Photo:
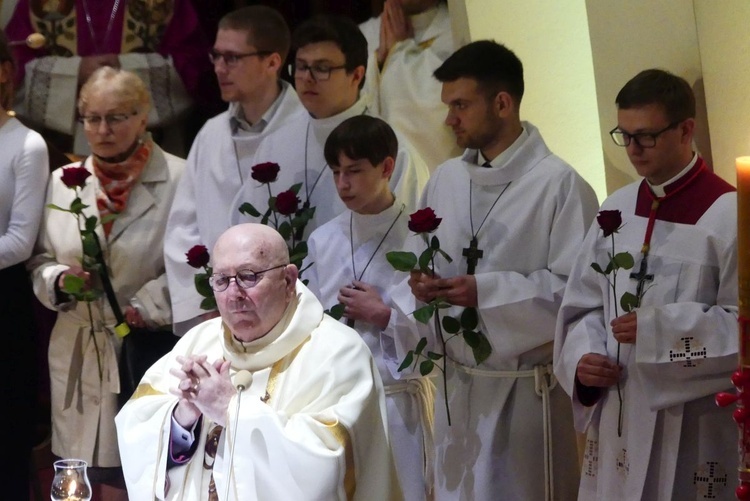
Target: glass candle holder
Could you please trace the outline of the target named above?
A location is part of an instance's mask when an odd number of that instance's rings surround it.
[[[50,497],[52,501],[90,501],[92,494],[91,486],[88,479],[87,472],[87,464],[85,461],[76,459],[65,459],[54,462],[54,470],[55,474],[52,483]]]

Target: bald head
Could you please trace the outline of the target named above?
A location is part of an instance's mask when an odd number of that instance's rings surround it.
[[[248,223],[230,227],[218,239],[214,247],[214,263],[217,264],[217,254],[225,254],[225,247],[227,252],[237,252],[241,250],[251,253],[258,260],[258,264],[266,267],[289,262],[289,253],[286,243],[278,232],[269,226],[252,223]]]
[[[235,338],[245,342],[253,341],[267,334],[281,319],[286,308],[295,296],[298,271],[295,265],[289,264],[289,255],[286,243],[276,230],[267,226],[258,224],[242,224],[230,228],[221,235],[215,244],[213,254],[214,274],[235,278],[224,291],[214,292],[219,312]],[[237,283],[236,276],[239,272],[254,272],[256,276],[255,284],[247,288],[241,286]]]

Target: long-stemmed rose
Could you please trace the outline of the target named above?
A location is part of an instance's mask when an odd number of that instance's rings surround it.
[[[252,179],[266,186],[269,194],[267,210],[263,214],[251,204],[246,202],[239,207],[239,211],[243,214],[262,219],[259,223],[267,225],[271,222],[273,226],[282,236],[287,243],[290,255],[290,261],[300,269],[300,276],[303,270],[301,266],[308,252],[306,241],[302,237],[306,226],[313,217],[316,209],[305,204],[300,206],[301,202],[298,195],[303,183],[295,184],[289,189],[274,196],[269,185],[277,180],[280,169],[278,163],[266,162],[253,166],[251,174]]]
[[[615,253],[615,236],[622,226],[621,210],[602,210],[597,216],[597,222],[602,232],[604,238],[611,237],[611,252],[607,252],[609,259],[604,268],[596,262],[590,264],[594,271],[604,276],[612,293],[615,313],[615,318],[619,317],[617,290],[617,273],[619,269],[630,270],[634,265],[634,257],[628,252]],[[640,298],[629,292],[625,292],[619,300],[619,304],[624,311],[631,312],[640,304]],[[623,406],[620,381],[618,379],[617,388],[619,405],[618,420],[618,437],[622,434]],[[617,342],[616,361],[619,367],[620,359],[621,343]]]
[[[209,279],[212,273],[212,267],[209,266],[210,259],[210,255],[207,248],[203,245],[194,245],[186,254],[187,264],[194,268],[199,269],[203,268],[204,271],[195,275],[194,282],[197,291],[203,298],[200,304],[201,309],[212,311],[217,308],[215,297],[209,283]]]
[[[409,350],[399,368],[399,372],[419,362],[419,372],[424,376],[430,374],[439,360],[443,362],[437,367],[442,373],[448,425],[451,425],[450,409],[448,404],[446,362],[446,343],[457,337],[462,337],[472,350],[476,363],[480,364],[490,356],[492,348],[484,333],[477,329],[479,321],[477,309],[466,307],[458,318],[443,314],[442,319],[439,310],[453,306],[442,297],[436,297],[424,306],[419,308],[412,313],[416,321],[427,324],[432,317],[436,332],[441,344],[442,354],[427,350],[426,354],[427,339],[422,336],[414,350]],[[405,272],[418,271],[435,276],[435,260],[438,255],[448,262],[452,261],[451,257],[441,249],[438,237],[430,234],[438,228],[443,218],[437,217],[433,209],[428,207],[411,214],[408,224],[410,230],[422,236],[427,248],[418,256],[411,252],[393,251],[386,254],[387,260],[396,270]],[[450,337],[445,337],[444,332]]]
[[[64,185],[75,192],[75,198],[67,209],[51,203],[46,206],[52,209],[70,213],[76,218],[82,246],[81,266],[83,270],[95,276],[100,276],[107,271],[99,264],[103,262],[101,245],[95,231],[97,226],[100,222],[96,216],[86,216],[83,211],[90,206],[84,204],[80,196],[80,191],[84,188],[91,173],[82,164],[77,167],[67,167],[62,170],[61,180]],[[91,303],[101,297],[102,291],[89,285],[84,278],[71,274],[65,274],[62,290],[77,300],[85,302],[89,317],[89,329],[97,356],[97,363],[99,374],[101,380],[103,376],[100,353],[94,330],[93,314],[91,308]],[[115,218],[114,213],[102,218],[101,224],[105,224]]]

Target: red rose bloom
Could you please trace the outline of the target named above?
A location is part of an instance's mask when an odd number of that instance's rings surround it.
[[[430,207],[416,211],[416,212],[410,215],[410,219],[408,223],[408,228],[415,233],[429,233],[437,229],[443,218],[437,218],[435,212]]]
[[[280,166],[276,163],[270,162],[265,162],[253,166],[251,176],[255,180],[264,184],[270,183],[275,181],[280,170]]]
[[[61,180],[67,187],[72,188],[79,187],[81,188],[85,186],[86,180],[91,174],[85,167],[68,167],[63,169]]]
[[[598,223],[603,232],[603,236],[607,237],[618,231],[622,224],[621,210],[603,210],[598,213],[597,218]]]
[[[187,263],[192,267],[199,269],[207,266],[210,260],[210,256],[207,248],[203,245],[195,245],[186,253],[187,259]]]
[[[296,212],[300,201],[296,193],[292,190],[287,190],[287,191],[279,193],[276,198],[276,211],[285,216],[290,216]]]

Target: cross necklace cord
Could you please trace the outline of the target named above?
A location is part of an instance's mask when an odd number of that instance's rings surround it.
[[[308,121],[306,130],[304,164],[304,176],[305,194],[306,198],[303,204],[303,208],[306,209],[310,207],[310,198],[318,183],[328,164],[326,162],[310,188],[308,181],[308,155],[309,135],[311,122]]]
[[[354,257],[354,246],[353,223],[353,213],[350,214],[350,222],[349,226],[350,234],[351,260],[353,275],[356,281],[361,280],[365,272],[382,245],[405,209],[405,204],[401,204],[401,208],[381,239],[370,257],[361,273],[357,276]]]
[[[652,200],[644,241],[641,250],[642,258],[638,272],[632,272],[629,277],[637,281],[636,291],[637,307],[640,307],[641,300],[645,292],[644,288],[646,283],[654,280],[654,275],[648,273],[648,259],[653,231],[658,210],[662,201],[680,191],[686,186],[690,185],[693,180],[704,170],[700,168],[688,179],[683,184],[673,191],[657,198],[650,188],[647,188],[648,193]]]
[[[466,257],[467,265],[467,274],[474,275],[477,263],[483,256],[483,250],[478,248],[478,235],[493,209],[512,182],[508,182],[495,200],[483,219],[478,228],[474,232],[473,215],[473,202],[472,198],[473,190],[473,185],[470,179],[469,192],[469,203],[471,238],[469,243],[469,247],[463,249],[462,255]]]
[[[389,234],[404,211],[405,209],[405,204],[401,204],[401,208],[381,239],[359,275],[358,277],[355,264],[354,253],[353,216],[353,211],[350,215],[350,222],[349,226],[350,234],[351,261],[354,280],[360,281],[372,261]],[[351,318],[347,318],[347,324],[350,328],[354,326],[355,320]]]

